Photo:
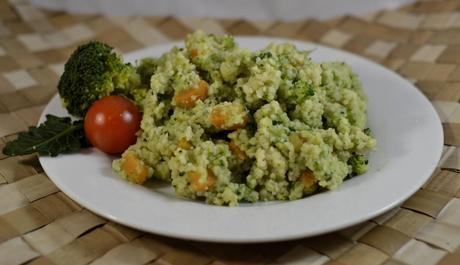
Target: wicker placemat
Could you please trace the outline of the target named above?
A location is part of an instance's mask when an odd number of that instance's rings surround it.
[[[416,3],[396,11],[384,11],[360,17],[343,17],[324,22],[309,20],[290,23],[272,22],[252,22],[240,20],[181,19],[166,17],[128,18],[72,15],[35,9],[26,0],[0,1],[0,149],[4,142],[36,122],[44,106],[56,92],[56,83],[64,62],[77,45],[91,39],[107,42],[124,52],[167,41],[181,39],[189,32],[199,29],[214,33],[221,33],[278,36],[312,41],[340,48],[366,56],[398,72],[416,84],[434,104],[442,120],[445,133],[445,150],[438,168],[428,183],[400,207],[372,220],[338,232],[307,239],[271,244],[231,245],[189,242],[157,236],[130,229],[101,218],[78,205],[57,189],[44,173],[35,156],[19,157],[6,157],[0,154],[0,264],[120,264],[191,265],[274,264],[385,265],[407,264],[416,265],[460,265],[460,105],[460,1],[425,1]]]

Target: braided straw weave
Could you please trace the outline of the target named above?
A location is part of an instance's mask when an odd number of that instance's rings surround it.
[[[0,264],[100,264],[211,265],[262,264],[392,265],[460,265],[460,19],[460,0],[421,1],[394,11],[383,11],[359,17],[346,16],[323,22],[308,20],[293,22],[197,19],[178,19],[171,17],[133,17],[129,18],[73,15],[36,9],[25,0],[0,1],[0,150],[6,141],[36,122],[45,105],[56,92],[56,84],[66,59],[77,45],[93,39],[110,43],[123,53],[164,42],[181,39],[195,28],[218,34],[227,33],[241,35],[267,35],[312,41],[354,52],[378,62],[408,78],[431,100],[442,120],[445,134],[445,147],[439,166],[427,183],[400,207],[374,219],[347,229],[312,238],[271,244],[233,245],[190,242],[147,234],[113,223],[84,209],[57,189],[40,167],[36,156],[14,157],[0,156]]]

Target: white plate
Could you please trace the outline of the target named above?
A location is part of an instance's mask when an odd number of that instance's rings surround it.
[[[176,198],[167,184],[153,183],[150,188],[131,184],[120,179],[111,169],[112,158],[95,149],[84,150],[80,153],[55,157],[40,157],[40,161],[47,174],[62,191],[85,207],[113,221],[135,228],[162,235],[188,239],[219,242],[262,242],[284,240],[316,235],[346,227],[369,219],[394,207],[410,196],[430,177],[441,155],[443,136],[440,120],[429,101],[409,82],[392,72],[363,58],[341,51],[313,44],[289,40],[255,37],[236,38],[240,46],[252,49],[261,49],[271,42],[293,42],[299,49],[314,50],[311,57],[316,61],[342,60],[351,65],[361,79],[369,99],[368,123],[378,141],[378,147],[370,156],[370,168],[368,173],[347,181],[335,191],[322,193],[296,201],[245,204],[232,208],[206,205],[200,202]],[[144,49],[125,56],[130,61],[149,56],[157,56],[180,43],[175,43]],[[63,115],[67,114],[56,95],[42,113],[41,122],[48,113]]]

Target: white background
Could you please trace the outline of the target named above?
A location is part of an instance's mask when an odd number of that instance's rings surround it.
[[[413,0],[94,0],[90,1],[84,0],[30,0],[34,4],[43,7],[56,10],[63,10],[75,13],[100,13],[108,15],[169,15],[185,17],[205,17],[228,18],[243,18],[251,20],[268,20],[273,19],[292,20],[308,18],[326,19],[332,17],[345,14],[361,14],[383,9],[392,9],[403,4],[411,2]]]

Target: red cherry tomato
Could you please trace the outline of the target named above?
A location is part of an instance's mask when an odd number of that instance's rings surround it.
[[[84,128],[86,136],[92,145],[109,154],[118,154],[124,151],[131,145],[135,143],[137,137],[136,134],[140,127],[141,115],[137,107],[129,100],[121,96],[106,96],[94,102],[91,106],[86,114],[84,121]]]

